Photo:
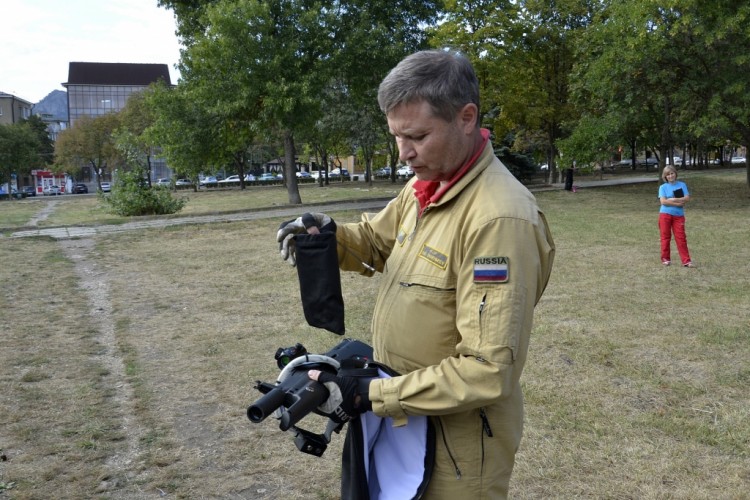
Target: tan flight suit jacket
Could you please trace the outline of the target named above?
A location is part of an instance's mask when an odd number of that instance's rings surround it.
[[[399,372],[402,376],[371,381],[369,395],[375,415],[394,418],[394,425],[405,425],[407,415],[431,415],[437,428],[436,464],[425,498],[504,498],[522,433],[523,417],[523,398],[519,381],[526,360],[534,308],[549,281],[555,250],[552,236],[532,194],[521,184],[495,156],[489,141],[476,163],[438,202],[428,206],[420,218],[412,179],[391,203],[376,215],[363,215],[361,222],[338,226],[337,237],[340,268],[373,275],[362,267],[362,261],[383,274],[372,322],[372,341],[375,359]]]

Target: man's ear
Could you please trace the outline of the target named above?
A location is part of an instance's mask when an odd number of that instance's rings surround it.
[[[468,103],[460,110],[457,117],[458,119],[458,123],[463,132],[467,134],[473,133],[477,126],[478,116],[478,109],[475,103]]]

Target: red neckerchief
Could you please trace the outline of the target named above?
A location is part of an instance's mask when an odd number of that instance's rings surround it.
[[[490,135],[489,130],[482,128],[481,133],[482,139],[478,146],[468,161],[456,171],[446,185],[440,188],[440,181],[428,181],[418,180],[413,183],[414,194],[420,204],[419,216],[421,216],[424,210],[429,204],[438,202],[443,195],[469,171],[476,161],[484,149],[488,141]]]

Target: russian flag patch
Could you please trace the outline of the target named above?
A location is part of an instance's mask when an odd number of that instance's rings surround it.
[[[509,261],[507,257],[480,257],[474,259],[474,283],[506,283],[509,279]]]

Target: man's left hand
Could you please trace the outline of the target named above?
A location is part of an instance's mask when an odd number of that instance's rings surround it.
[[[331,394],[324,404],[318,407],[321,412],[327,414],[330,418],[338,423],[346,422],[361,414],[371,410],[372,406],[368,396],[368,388],[371,377],[347,376],[338,376],[330,373],[317,370],[310,370],[307,375],[312,379],[324,384]]]
[[[336,231],[336,226],[332,219],[324,213],[306,213],[295,219],[286,222],[281,225],[277,233],[277,241],[282,259],[288,261],[292,266],[296,265],[296,260],[294,240],[294,236],[301,233],[318,234],[322,231]]]

